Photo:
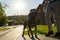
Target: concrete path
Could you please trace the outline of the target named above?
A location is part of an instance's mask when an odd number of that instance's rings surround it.
[[[17,26],[12,26],[0,27],[1,29],[6,28],[10,28],[10,29],[2,31],[0,31],[0,37],[6,34],[7,33],[11,32],[13,30],[18,26],[16,25]]]
[[[32,40],[31,38],[26,35],[25,34],[25,39],[22,37],[23,27],[23,25],[19,25],[17,28],[10,32],[6,34],[1,37],[0,36],[0,40]],[[38,35],[38,38],[41,40],[59,40],[59,39],[47,37],[43,35]],[[39,40],[37,39],[35,38],[35,40]]]
[[[38,39],[34,37],[35,40],[60,40],[60,39],[55,38],[47,37],[44,35],[38,35]],[[17,40],[34,40],[32,39],[27,35],[25,35],[25,38],[24,38],[20,36],[19,36]]]
[[[17,38],[18,38],[20,34],[22,34],[23,29],[23,25],[19,25],[17,28],[10,32],[1,37],[0,36],[0,40],[17,40]]]

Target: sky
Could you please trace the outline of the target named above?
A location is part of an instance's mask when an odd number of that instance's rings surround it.
[[[42,3],[44,1],[42,0],[0,0],[0,1],[4,7],[5,4],[7,4],[7,7],[4,9],[7,16],[18,15],[28,15],[30,10],[38,7],[38,5]],[[19,7],[19,5],[20,5],[20,6]]]

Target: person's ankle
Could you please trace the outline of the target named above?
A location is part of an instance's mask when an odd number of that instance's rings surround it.
[[[49,31],[46,35],[47,36],[53,35],[54,34],[53,31]]]
[[[37,35],[34,36],[37,38]]]
[[[21,36],[24,37],[24,35]]]

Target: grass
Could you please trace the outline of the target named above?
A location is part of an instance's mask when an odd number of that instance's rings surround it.
[[[46,25],[37,25],[37,34],[47,34],[48,32],[48,26]],[[56,26],[53,26],[52,29],[55,34],[57,31]],[[24,34],[27,35],[28,33],[27,29]],[[33,29],[33,33],[34,35],[34,31]]]
[[[11,28],[0,28],[0,32],[1,31],[9,30]]]

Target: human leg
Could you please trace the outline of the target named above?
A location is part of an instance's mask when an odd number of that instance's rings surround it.
[[[55,24],[56,22],[57,30],[57,34],[56,32],[55,36],[60,37],[60,1],[56,1],[52,4],[54,4],[53,9],[54,7],[54,13],[55,17],[54,15],[56,21]]]
[[[37,26],[35,24],[35,36],[37,39]]]
[[[57,33],[54,35],[60,37],[60,17],[59,16],[55,16],[56,22],[55,21],[57,28]],[[57,12],[56,15],[58,14]]]
[[[26,26],[25,24],[24,26],[22,36],[23,37],[24,37],[24,33]]]
[[[48,25],[48,34],[45,35],[48,36],[53,34],[52,28],[52,24],[51,17],[53,15],[50,3],[47,8],[45,16],[47,25]]]
[[[30,25],[29,30],[30,32],[33,39],[33,33]]]
[[[28,34],[30,38],[30,30],[28,28]]]

